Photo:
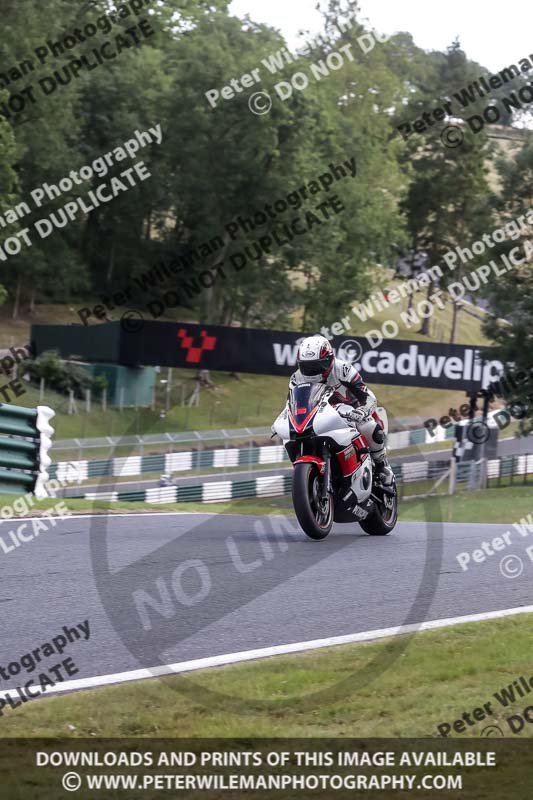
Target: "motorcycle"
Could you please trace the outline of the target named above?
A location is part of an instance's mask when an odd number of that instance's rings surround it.
[[[323,539],[330,533],[333,522],[344,523],[357,522],[368,535],[388,535],[396,525],[398,513],[398,498],[395,480],[391,486],[382,485],[375,471],[366,439],[340,414],[343,404],[334,405],[329,401],[335,390],[325,384],[301,383],[291,388],[285,408],[274,422],[272,429],[282,440],[294,468],[292,490],[292,499],[297,518],[306,535],[315,540]],[[375,413],[386,434],[389,430],[385,408],[378,407]]]

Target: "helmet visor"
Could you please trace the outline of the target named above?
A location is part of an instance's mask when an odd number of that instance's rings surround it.
[[[332,357],[329,355],[320,359],[308,360],[300,360],[298,364],[301,373],[305,376],[314,376],[323,375],[328,370],[331,365]]]

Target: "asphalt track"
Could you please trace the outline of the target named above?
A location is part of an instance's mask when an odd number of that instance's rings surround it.
[[[533,562],[526,552],[529,541],[513,531],[510,547],[463,571],[456,558],[457,552],[474,550],[512,526],[500,524],[401,523],[389,537],[369,537],[356,525],[337,525],[326,540],[314,543],[301,533],[292,514],[275,522],[272,517],[203,514],[85,517],[57,520],[55,527],[6,554],[0,551],[2,565],[0,666],[12,662],[61,633],[62,628],[90,620],[90,639],[69,644],[63,655],[47,658],[41,668],[71,656],[79,670],[77,679],[241,651],[427,621],[530,605],[533,601]],[[500,561],[511,554],[522,559],[521,575],[516,561],[505,569],[516,577],[503,576]],[[0,523],[0,534],[5,540],[13,522]],[[144,591],[154,599],[150,607],[138,602]],[[19,684],[13,679],[0,682],[0,690]]]

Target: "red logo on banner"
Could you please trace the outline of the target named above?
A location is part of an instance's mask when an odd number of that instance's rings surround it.
[[[181,328],[178,332],[178,337],[181,343],[181,347],[187,350],[186,362],[193,363],[199,363],[203,352],[207,350],[214,350],[216,343],[217,337],[208,335],[206,330],[202,330],[200,334],[202,341],[200,346],[193,346],[193,337],[188,335],[186,329]]]

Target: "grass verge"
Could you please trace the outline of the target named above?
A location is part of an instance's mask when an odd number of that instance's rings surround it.
[[[0,736],[96,736],[265,737],[269,736],[366,737],[419,737],[439,735],[437,725],[459,719],[463,714],[490,702],[492,710],[484,719],[463,726],[460,737],[480,736],[486,725],[497,725],[510,737],[508,716],[521,713],[530,702],[526,696],[504,708],[494,695],[522,675],[528,679],[533,673],[533,649],[530,614],[459,626],[402,637],[365,644],[341,646],[243,664],[44,699],[4,713]],[[398,648],[397,659],[370,684],[362,686],[358,678],[363,668],[390,648]],[[533,726],[526,722],[520,735],[531,737]]]
[[[400,507],[400,521],[441,521],[459,523],[479,522],[496,523],[511,523],[533,512],[533,492],[531,484],[525,485],[490,488],[479,491],[464,491],[452,496],[444,495],[438,498],[430,498],[423,502],[416,500],[404,500]]]
[[[510,523],[533,512],[533,494],[531,484],[486,489],[476,492],[464,491],[452,496],[442,495],[437,498],[429,498],[425,501],[404,499],[400,504],[399,521],[441,521],[459,523],[477,522]],[[291,496],[279,497],[241,499],[217,503],[203,503],[197,502],[183,503],[149,504],[141,502],[110,502],[98,500],[51,498],[35,502],[33,509],[26,516],[35,516],[62,501],[71,512],[96,514],[169,512],[265,515],[293,513]],[[431,481],[408,485],[411,491],[430,489]],[[17,495],[2,495],[2,505],[10,505],[17,499]],[[14,517],[23,516],[14,511]]]
[[[95,500],[60,498],[49,498],[36,502],[28,514],[14,512],[13,517],[17,518],[23,516],[38,516],[44,511],[53,507],[61,501],[72,513],[89,514],[139,513],[178,512],[194,513],[193,512],[224,514],[254,514],[261,515],[268,514],[285,513],[287,509],[292,508],[290,497],[237,499],[229,502],[211,503],[192,502],[182,503],[148,504],[143,502],[110,502],[103,500]],[[3,495],[1,505],[10,505],[17,499],[18,495]]]

